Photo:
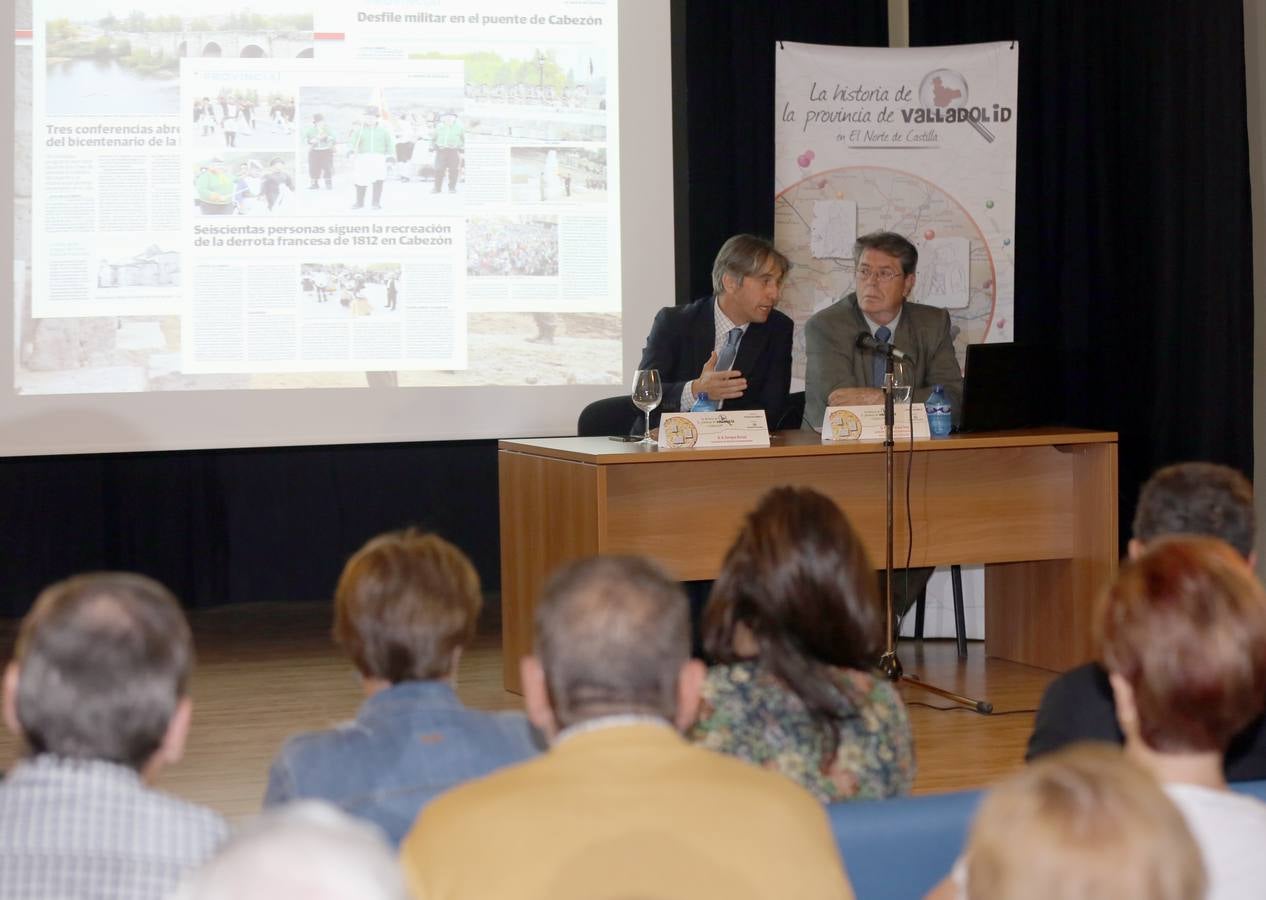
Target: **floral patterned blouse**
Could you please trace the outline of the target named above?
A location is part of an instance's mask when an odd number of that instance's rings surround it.
[[[711,667],[705,681],[699,719],[689,737],[700,745],[782,773],[802,785],[823,802],[859,799],[877,799],[907,793],[912,785],[915,768],[911,728],[903,702],[894,686],[887,680],[859,670],[837,668],[828,670],[840,696],[840,707],[847,717],[839,723],[839,746],[833,760],[825,760],[827,741],[821,727],[813,721],[799,697],[754,660]]]

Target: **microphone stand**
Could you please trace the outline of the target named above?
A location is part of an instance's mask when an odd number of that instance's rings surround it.
[[[987,701],[974,699],[928,683],[914,675],[905,675],[896,651],[896,634],[893,603],[894,464],[895,382],[893,354],[885,353],[884,401],[886,489],[886,541],[885,564],[886,649],[879,659],[878,668],[892,682],[904,681],[982,714],[992,714],[993,706]]]

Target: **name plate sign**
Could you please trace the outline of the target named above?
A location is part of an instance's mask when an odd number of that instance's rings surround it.
[[[764,410],[750,410],[732,411],[723,410],[715,412],[679,413],[667,413],[662,416],[659,429],[658,448],[664,450],[697,449],[728,447],[770,447],[770,437]]]
[[[830,407],[826,410],[821,431],[822,443],[881,440],[885,439],[884,408],[882,404],[871,405]],[[911,404],[896,404],[895,409],[894,440],[909,440],[911,435]],[[920,402],[913,405],[913,437],[918,438],[931,438],[926,410]]]

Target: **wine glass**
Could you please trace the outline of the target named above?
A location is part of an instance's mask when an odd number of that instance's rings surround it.
[[[636,371],[633,381],[631,392],[631,398],[634,405],[644,413],[646,422],[644,436],[640,444],[655,444],[650,435],[650,427],[649,423],[651,411],[659,405],[662,399],[662,386],[658,369],[642,369]]]
[[[910,363],[904,359],[894,359],[893,376],[893,394],[894,404],[898,406],[910,403],[912,391],[912,375]]]

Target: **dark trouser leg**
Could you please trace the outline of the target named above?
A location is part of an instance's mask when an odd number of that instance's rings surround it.
[[[682,585],[688,597],[691,628],[691,638],[692,656],[696,658],[705,659],[703,646],[702,615],[713,586],[714,582],[710,580],[682,582]]]
[[[355,207],[358,208],[363,207],[366,190],[366,186],[358,185],[356,187],[356,202]]]
[[[442,188],[445,174],[448,173],[448,183],[450,192],[456,191],[460,165],[460,154],[458,150],[451,148],[442,148],[437,150],[435,163],[436,167],[436,176],[435,189],[438,193]]]
[[[893,568],[893,602],[894,619],[897,624],[925,591],[935,567],[916,567],[911,569]],[[884,589],[885,573],[881,570],[878,576],[881,605],[884,601]]]
[[[372,199],[372,203],[375,208],[379,207],[381,199],[384,181],[379,180],[374,182],[373,181]]]

